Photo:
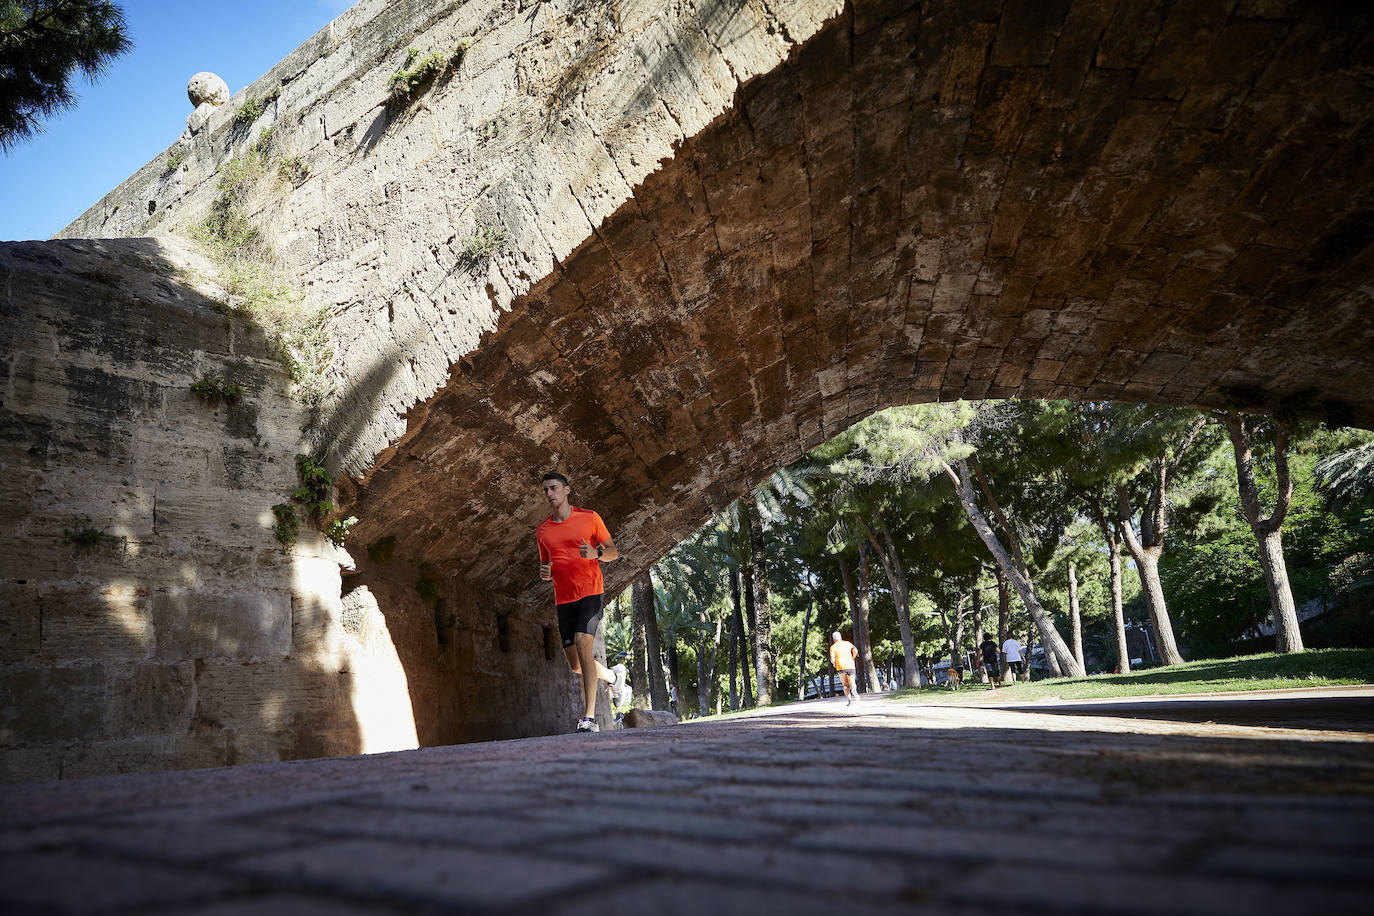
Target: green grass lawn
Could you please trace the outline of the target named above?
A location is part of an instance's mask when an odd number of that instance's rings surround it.
[[[1060,678],[1002,685],[997,689],[974,682],[955,692],[945,688],[905,688],[887,697],[906,703],[1004,703],[1056,699],[1081,699],[1212,693],[1374,683],[1374,649],[1325,649],[1290,655],[1268,654],[1194,661],[1171,667],[1147,669],[1120,675],[1099,675],[1082,678]]]

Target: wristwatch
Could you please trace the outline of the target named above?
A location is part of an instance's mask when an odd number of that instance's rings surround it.
[[[598,559],[601,559],[603,555],[604,549],[603,545],[597,545],[596,552]]]

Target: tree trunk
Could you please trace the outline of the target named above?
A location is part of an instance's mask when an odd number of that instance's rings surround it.
[[[771,616],[767,572],[767,562],[762,523],[755,498],[750,492],[744,498],[748,523],[751,557],[753,564],[754,612],[750,619],[754,630],[755,654],[757,677],[758,702],[760,706],[771,704],[775,666],[771,638]]]
[[[1130,656],[1126,640],[1122,592],[1121,541],[1103,510],[1100,497],[1095,494],[1088,494],[1084,498],[1102,533],[1109,550],[1110,584],[1113,613],[1113,621],[1117,652],[1117,673],[1124,674],[1130,671]]]
[[[679,664],[676,635],[666,644],[666,654],[668,671],[667,696],[669,707],[672,708],[672,701],[675,691],[680,697]]]
[[[998,592],[998,642],[999,648],[1004,645],[1009,636],[1010,592],[1006,575],[998,565],[994,570]]]
[[[1035,596],[1035,586],[1025,559],[1018,533],[1001,509],[993,494],[987,481],[975,459],[971,457],[960,463],[961,469],[971,470],[987,500],[991,511],[1006,535],[1007,547],[1014,566],[1022,576],[1031,595]],[[1046,658],[1053,675],[1057,677],[1063,675],[1064,669],[1054,652],[1047,652]],[[1052,623],[1046,614],[1045,621]],[[972,497],[972,487],[970,481],[970,494]]]
[[[1070,609],[1072,650],[1078,665],[1086,671],[1083,649],[1081,617],[1078,595],[1078,587],[1075,564],[1071,561],[1068,565],[1068,578]]]
[[[737,683],[737,662],[738,636],[734,630],[732,621],[732,630],[729,642],[729,709],[734,710],[739,709],[739,697]]]
[[[741,705],[746,708],[753,706],[752,686],[750,682],[748,644],[745,632],[741,604],[741,576],[739,570],[732,569],[731,585],[735,633],[738,649],[739,667],[742,683]],[[732,655],[732,667],[736,661]]]
[[[1039,631],[1048,654],[1056,659],[1061,667],[1073,676],[1084,676],[1083,670],[1074,658],[1034,593],[1030,578],[1019,570],[1007,550],[1000,542],[978,506],[972,490],[969,470],[965,461],[960,460],[958,473],[947,463],[942,467],[955,486],[962,506],[976,532],[1014,587]]]
[[[890,584],[897,616],[904,657],[904,674],[907,683],[915,683],[916,665],[916,653],[910,615],[910,591],[904,569],[889,530],[885,523],[880,525],[886,549],[879,543],[871,529],[867,529],[867,535],[880,559]]]
[[[648,657],[647,650],[647,619],[653,616],[653,587],[647,571],[633,581],[631,592],[632,622],[632,704],[635,708],[648,709],[653,705],[647,672]]]
[[[872,648],[870,631],[871,561],[871,553],[866,542],[860,542],[859,547],[858,582],[858,603],[861,613],[861,619],[856,622],[856,627],[862,625],[862,642],[859,646],[859,656],[856,666],[856,674],[860,694],[873,692],[876,676],[872,656]]]
[[[1163,505],[1165,488],[1167,484],[1167,467],[1164,458],[1155,461],[1155,477],[1147,507],[1142,516],[1140,538],[1135,535],[1133,517],[1125,484],[1117,484],[1119,529],[1135,563],[1145,596],[1156,647],[1165,666],[1183,663],[1184,659],[1178,649],[1158,572],[1158,563],[1163,550],[1165,526]]]
[[[716,669],[722,633],[722,621],[717,618],[708,664],[705,660],[707,642],[703,634],[701,646],[697,654],[698,676],[698,706],[701,717],[709,714],[711,695],[716,687]]]
[[[1274,530],[1264,535],[1259,545],[1259,554],[1270,596],[1276,630],[1276,653],[1295,653],[1304,651],[1304,645],[1286,570],[1280,530]]]
[[[1273,513],[1267,519],[1261,516],[1258,486],[1254,475],[1251,436],[1252,430],[1243,417],[1229,411],[1223,418],[1233,445],[1241,506],[1257,542],[1259,557],[1269,593],[1275,631],[1276,653],[1294,653],[1304,651],[1304,646],[1283,554],[1281,533],[1283,521],[1290,504],[1293,487],[1287,460],[1288,430],[1281,424],[1275,425],[1275,458],[1278,490]]]
[[[1027,683],[1031,680],[1031,658],[1034,645],[1034,641],[1036,628],[1033,624],[1028,627],[1027,633],[1026,648],[1024,659],[1024,670],[1025,674],[1024,678]]]
[[[810,621],[814,604],[814,597],[808,603],[804,616],[799,659],[798,700],[805,700],[806,668],[807,643]]]
[[[1119,673],[1124,674],[1130,671],[1130,658],[1125,631],[1120,543],[1114,539],[1109,542],[1110,584],[1117,653],[1117,669]]]
[[[981,591],[976,583],[971,594],[973,622],[973,630],[975,642],[981,643],[980,637],[985,636],[984,623],[984,614],[980,599]],[[977,576],[981,576],[981,569]]]
[[[1147,601],[1156,648],[1164,666],[1181,664],[1184,660],[1178,648],[1167,609],[1158,570],[1159,551],[1149,550],[1133,556]]]
[[[665,710],[669,709],[668,694],[663,671],[663,648],[657,621],[656,608],[656,598],[653,586],[651,569],[642,575],[648,590],[648,613],[645,619],[645,651],[649,690],[652,710]]]
[[[860,576],[859,587],[856,592],[847,565],[841,556],[836,557],[839,566],[851,613],[851,626],[854,637],[853,641],[861,659],[865,657],[867,651],[868,608],[866,575],[864,576],[866,546],[864,542],[860,542]],[[863,670],[866,665],[860,664],[855,676],[859,679],[858,691],[863,693]]]

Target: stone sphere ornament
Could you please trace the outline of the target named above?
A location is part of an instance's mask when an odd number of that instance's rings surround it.
[[[227,84],[218,76],[209,72],[199,72],[192,76],[188,82],[187,93],[192,105],[198,108],[203,104],[207,103],[217,107],[227,102],[230,96]]]

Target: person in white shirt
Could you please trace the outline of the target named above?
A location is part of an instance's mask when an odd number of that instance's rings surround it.
[[[1004,643],[1002,649],[1008,668],[1013,673],[1015,680],[1020,680],[1022,676],[1023,664],[1022,652],[1023,648],[1019,641],[1014,637],[1009,637]]]

